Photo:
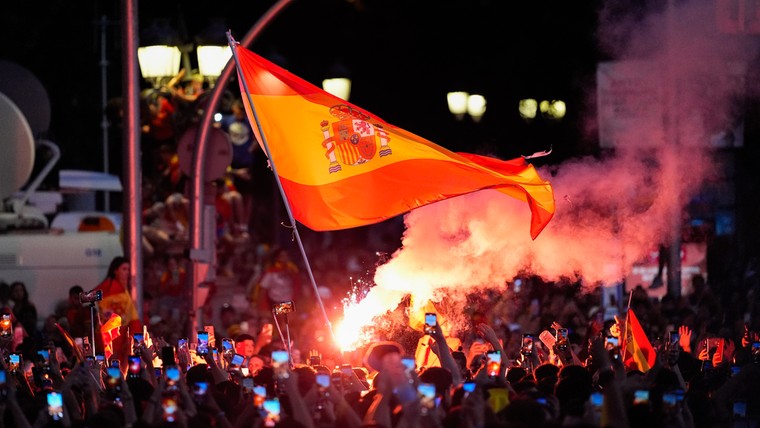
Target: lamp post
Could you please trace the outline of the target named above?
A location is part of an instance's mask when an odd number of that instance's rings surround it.
[[[211,263],[210,254],[212,254],[214,242],[210,239],[204,239],[204,223],[205,217],[213,214],[214,204],[204,204],[204,197],[203,193],[206,186],[204,163],[207,154],[208,140],[212,125],[215,111],[222,98],[226,84],[232,75],[236,65],[229,61],[222,71],[207,102],[207,106],[199,124],[193,156],[192,171],[190,186],[190,206],[191,210],[190,229],[191,248],[189,254],[192,265],[192,270],[189,276],[191,291],[192,314],[196,324],[189,326],[189,334],[201,327],[199,312],[201,302],[198,288]],[[278,0],[254,25],[239,43],[243,46],[249,46],[261,32],[292,0]]]

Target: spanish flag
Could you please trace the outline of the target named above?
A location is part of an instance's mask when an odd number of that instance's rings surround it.
[[[104,350],[104,357],[109,360],[114,353],[113,342],[116,338],[120,336],[120,328],[122,324],[122,318],[116,313],[111,313],[109,317],[101,327],[101,333]]]
[[[495,189],[527,203],[532,214],[530,229],[531,237],[535,239],[552,218],[555,208],[552,186],[540,177],[534,167],[521,158],[506,161],[478,155],[452,152],[416,135],[387,123],[373,114],[328,93],[240,46],[235,46],[236,58],[241,91],[248,115],[257,137],[275,169],[295,219],[315,231],[339,230],[374,224],[431,203],[484,189]],[[256,111],[250,108],[248,95]],[[265,148],[260,130],[266,139]]]
[[[632,309],[628,309],[625,325],[625,329],[624,340],[622,348],[624,365],[627,370],[639,370],[643,372],[647,372],[654,365],[656,357],[656,353]]]

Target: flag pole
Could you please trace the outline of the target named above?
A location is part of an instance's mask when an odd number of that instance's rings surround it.
[[[240,67],[238,55],[236,48],[238,44],[231,35],[231,31],[227,31],[227,37],[237,69],[239,78],[249,104],[257,128],[261,137],[261,142],[273,173],[281,196],[283,200],[292,227],[293,233],[304,261],[315,296],[331,336],[336,344],[337,342],[331,324],[324,307],[300,234],[291,209],[290,203],[284,191],[277,169],[276,164],[272,158],[266,138],[260,123],[258,115],[249,91],[247,83]]]

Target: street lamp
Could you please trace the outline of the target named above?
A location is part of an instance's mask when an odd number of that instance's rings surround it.
[[[471,116],[474,122],[479,122],[486,110],[486,100],[484,96],[477,94],[469,94],[468,92],[460,91],[456,91],[447,93],[447,101],[450,112],[455,116],[457,120],[462,120],[467,113]]]
[[[561,120],[565,116],[566,112],[566,105],[564,101],[560,100],[553,100],[551,101],[545,100],[540,103],[540,110],[543,115],[549,119],[554,120]]]
[[[178,47],[165,45],[153,45],[155,46],[138,47],[138,59],[142,77],[150,81],[155,89],[161,88],[164,79],[176,76],[179,70],[181,57],[181,53]]]
[[[323,80],[322,84],[323,90],[342,99],[347,101],[349,98],[351,90],[351,79],[344,77],[338,77],[336,78],[328,78]]]
[[[519,102],[518,109],[520,116],[524,119],[530,120],[535,119],[538,109],[538,103],[535,99],[529,98],[527,99],[521,99]]]
[[[199,73],[206,78],[207,78],[211,87],[215,85],[216,79],[221,75],[222,71],[231,58],[232,52],[228,46],[199,45],[196,50],[198,59]]]

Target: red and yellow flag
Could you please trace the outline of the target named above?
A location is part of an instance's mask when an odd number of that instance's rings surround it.
[[[104,350],[104,355],[106,359],[110,359],[114,352],[113,347],[113,341],[120,336],[120,328],[122,324],[122,319],[116,312],[112,312],[106,322],[101,325],[101,333]]]
[[[477,155],[452,152],[416,135],[387,123],[374,115],[326,92],[242,47],[236,46],[241,91],[251,124],[257,119],[266,139],[270,157],[296,220],[313,230],[339,230],[377,223],[431,203],[484,189],[495,189],[528,203],[532,215],[530,233],[534,240],[553,216],[555,203],[551,185],[540,177],[534,167],[521,158],[507,161]],[[258,127],[253,126],[258,141],[263,142]],[[256,118],[249,104],[249,94],[255,108]],[[245,94],[244,80],[250,93]]]
[[[656,357],[656,353],[633,311],[632,309],[628,309],[625,325],[624,343],[622,344],[623,360],[626,369],[631,370],[639,370],[643,372],[647,372],[654,365]]]

